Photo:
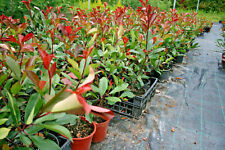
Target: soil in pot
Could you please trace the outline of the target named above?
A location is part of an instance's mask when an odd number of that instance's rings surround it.
[[[90,148],[93,136],[96,131],[96,127],[95,123],[90,124],[84,117],[81,117],[81,119],[77,121],[75,125],[65,125],[66,128],[69,129],[73,138],[73,143],[71,143],[71,150],[89,150]]]
[[[103,119],[103,118],[96,116],[94,116],[93,119],[94,122],[98,123],[102,123],[106,121],[106,120]]]
[[[94,127],[90,124],[87,122],[81,119],[77,120],[77,121],[75,125],[65,125],[65,126],[70,132],[73,138],[83,138],[88,136],[94,131]]]
[[[111,121],[109,120],[104,120],[103,118],[96,116],[94,116],[93,119],[94,122],[96,122],[96,132],[93,137],[92,142],[94,143],[98,143],[104,140],[106,136],[109,122]]]

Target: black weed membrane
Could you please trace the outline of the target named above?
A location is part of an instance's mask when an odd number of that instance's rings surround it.
[[[92,144],[91,150],[225,150],[225,71],[220,66],[222,49],[218,48],[216,43],[217,39],[223,38],[221,35],[221,30],[222,25],[215,23],[209,33],[205,33],[203,37],[198,37],[195,41],[199,43],[199,47],[188,52],[182,64],[176,64],[173,68],[173,72],[164,80],[157,85],[156,93],[150,102],[147,103],[147,106],[139,120],[133,119],[118,115],[111,121],[109,128],[109,134],[103,142],[96,144]]]

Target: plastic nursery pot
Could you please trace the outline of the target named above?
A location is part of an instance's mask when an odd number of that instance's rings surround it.
[[[222,60],[225,60],[225,53],[222,53]]]
[[[100,123],[96,123],[95,121],[96,127],[96,131],[93,137],[92,142],[94,143],[98,143],[104,140],[106,136],[108,127],[108,125],[111,119],[110,119],[106,120],[107,121]]]
[[[225,59],[222,59],[221,64],[223,69],[225,69]]]
[[[73,138],[73,143],[71,143],[71,150],[89,150],[90,148],[93,136],[95,134],[96,130],[96,124],[92,122],[91,124],[94,128],[94,130],[89,136],[82,138]],[[88,122],[84,117],[80,117],[81,119],[87,122]]]
[[[183,61],[184,56],[176,56],[175,58],[175,62],[178,63],[182,63]]]

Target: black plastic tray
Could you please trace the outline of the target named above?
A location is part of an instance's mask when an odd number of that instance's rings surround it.
[[[141,96],[136,96],[128,101],[117,102],[116,104],[112,105],[108,105],[108,108],[117,113],[130,117],[138,119],[141,115],[143,111],[146,107],[147,101],[149,101],[152,96],[154,95],[156,87],[156,84],[158,80],[157,78],[151,77],[149,81],[143,88],[144,88],[146,92]]]

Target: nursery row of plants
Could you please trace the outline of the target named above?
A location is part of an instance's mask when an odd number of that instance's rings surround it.
[[[90,11],[69,7],[68,11],[62,12],[60,7],[55,8],[49,7],[42,9],[34,5],[31,0],[22,1],[29,13],[20,19],[14,19],[3,14],[0,17],[0,123],[0,148],[5,149],[45,149],[61,149],[67,138],[74,143],[70,143],[73,149],[89,149],[93,137],[94,142],[101,142],[105,137],[107,125],[114,115],[109,109],[134,117],[141,111],[131,114],[124,109],[141,109],[145,107],[147,99],[152,95],[159,75],[165,71],[169,70],[173,63],[180,56],[184,56],[188,49],[196,47],[193,43],[195,36],[204,31],[204,27],[210,24],[205,20],[201,20],[196,17],[196,13],[188,13],[179,15],[176,10],[162,11],[147,4],[148,1],[139,0],[143,6],[135,10],[129,7],[119,7],[115,10],[111,10],[105,2],[103,7],[95,7]],[[86,140],[90,138],[86,145],[79,145],[82,138]],[[107,124],[103,131],[101,124]]]

